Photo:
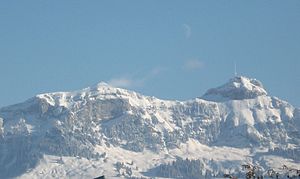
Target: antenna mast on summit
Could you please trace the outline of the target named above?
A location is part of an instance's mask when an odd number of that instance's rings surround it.
[[[234,64],[234,76],[236,77],[237,76],[237,72],[236,61]]]

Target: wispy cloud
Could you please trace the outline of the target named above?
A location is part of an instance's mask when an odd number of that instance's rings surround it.
[[[189,70],[198,70],[203,68],[204,66],[204,62],[197,59],[193,59],[191,60],[187,60],[184,65],[184,69]]]
[[[124,77],[120,77],[118,78],[114,78],[108,81],[108,84],[115,87],[129,88],[134,86],[134,81],[132,79]]]
[[[152,77],[156,76],[162,73],[168,69],[166,67],[158,66],[156,67],[155,67],[150,71],[149,75]]]
[[[144,86],[147,81],[158,76],[164,71],[167,69],[159,66],[152,69],[148,72],[142,76],[140,75],[125,75],[117,78],[113,78],[108,81],[108,84],[115,87],[128,88],[132,88]]]
[[[192,34],[192,30],[191,26],[187,24],[183,24],[182,26],[183,26],[185,36],[187,39],[190,38]]]

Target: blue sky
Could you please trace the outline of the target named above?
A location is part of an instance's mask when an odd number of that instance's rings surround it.
[[[16,1],[2,0],[0,4],[0,107],[20,102],[39,93],[59,91],[67,91],[80,89],[103,81],[137,91],[145,95],[156,96],[163,99],[175,99],[180,100],[191,99],[202,95],[207,89],[221,85],[233,76],[235,61],[240,75],[256,78],[262,81],[268,92],[290,102],[300,108],[300,0],[283,1],[275,0],[264,1],[258,0],[245,1],[235,0],[179,1],[175,0],[157,1],[92,1],[55,0],[51,1]]]

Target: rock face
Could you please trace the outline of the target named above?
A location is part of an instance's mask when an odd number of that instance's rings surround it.
[[[21,175],[30,168],[34,168],[44,155],[69,156],[77,156],[89,159],[99,159],[103,154],[96,150],[97,146],[113,147],[135,152],[151,151],[157,154],[175,149],[179,149],[180,145],[190,140],[194,140],[207,146],[243,148],[254,148],[263,147],[277,155],[282,155],[288,149],[295,153],[289,157],[298,160],[295,156],[300,156],[300,110],[287,103],[275,97],[268,96],[266,91],[258,80],[250,79],[243,77],[235,77],[224,85],[207,91],[202,98],[182,102],[176,101],[167,101],[141,95],[134,92],[112,87],[104,83],[75,92],[66,92],[50,93],[38,95],[22,103],[0,109],[0,178],[11,177]]]

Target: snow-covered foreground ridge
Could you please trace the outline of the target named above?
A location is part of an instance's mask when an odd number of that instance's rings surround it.
[[[225,173],[232,173],[239,175],[241,164],[251,164],[260,165],[263,172],[270,168],[278,168],[285,164],[292,167],[300,167],[300,109],[294,107],[287,102],[268,95],[261,82],[257,80],[244,77],[235,77],[220,87],[208,90],[201,98],[185,101],[168,101],[142,95],[125,89],[115,88],[103,83],[77,91],[40,94],[22,103],[6,107],[0,109],[0,178],[18,177],[25,178],[92,178],[97,176],[104,175],[109,178],[132,177],[168,177],[173,178],[185,176],[191,178],[195,176],[221,176]]]

